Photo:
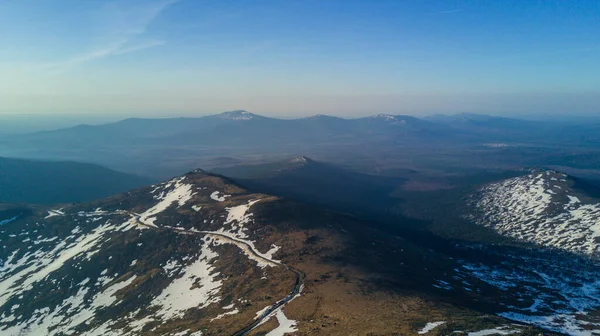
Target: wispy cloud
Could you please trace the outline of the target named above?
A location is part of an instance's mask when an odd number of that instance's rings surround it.
[[[121,2],[113,3],[106,6],[101,15],[102,25],[101,37],[96,38],[102,42],[91,48],[63,61],[45,65],[45,67],[52,73],[61,73],[75,66],[113,56],[121,55],[140,51],[146,49],[163,45],[166,41],[158,39],[150,39],[144,36],[147,32],[150,25],[170,6],[181,0],[161,0],[163,1],[147,2],[134,4]]]

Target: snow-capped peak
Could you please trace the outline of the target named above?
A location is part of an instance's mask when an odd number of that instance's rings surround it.
[[[223,119],[236,120],[250,120],[257,116],[253,114],[244,110],[234,110],[236,111],[232,111],[224,112],[218,115],[219,117]]]
[[[311,159],[305,156],[294,157],[290,162],[293,163],[299,163],[303,164],[308,163],[312,161]]]
[[[388,120],[395,120],[395,116],[390,114],[378,114],[373,117],[376,118]]]
[[[400,116],[388,114],[379,114],[372,117],[375,118],[379,119],[395,124],[402,124],[402,125],[406,124],[406,120]]]

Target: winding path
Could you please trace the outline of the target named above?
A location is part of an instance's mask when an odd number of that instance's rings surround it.
[[[301,271],[285,264],[280,261],[273,260],[265,257],[252,246],[243,240],[237,239],[222,233],[211,231],[194,231],[181,228],[169,227],[160,227],[158,228],[172,230],[182,234],[208,236],[220,239],[233,244],[250,253],[256,258],[268,264],[284,267],[295,275],[296,279],[291,292],[284,298],[276,302],[267,309],[259,316],[246,326],[232,334],[232,336],[243,336],[247,335],[267,319],[274,311],[283,306],[299,295],[304,284],[305,274]],[[145,224],[140,220],[140,216],[137,214],[127,213],[136,220],[137,224],[148,228],[157,229],[155,227]]]

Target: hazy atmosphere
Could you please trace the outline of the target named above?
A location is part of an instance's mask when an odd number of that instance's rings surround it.
[[[0,336],[600,336],[600,0],[0,0]]]
[[[465,112],[507,115],[534,114],[595,114],[600,108],[600,8],[597,1],[233,1],[152,0],[136,1],[40,1],[1,1],[0,7],[0,113],[110,114],[122,117],[133,116],[204,115],[228,110],[243,109],[270,116],[303,116],[320,113],[344,116],[362,116],[380,113],[398,113],[416,115]]]

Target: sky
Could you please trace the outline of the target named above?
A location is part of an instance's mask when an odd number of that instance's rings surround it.
[[[467,112],[500,115],[600,115],[600,1],[556,0],[392,0],[213,1],[190,0],[0,0],[0,115],[72,115],[86,117],[103,115],[108,117],[202,115],[241,108],[264,115],[285,117],[321,114],[356,116],[385,113],[418,115]]]

